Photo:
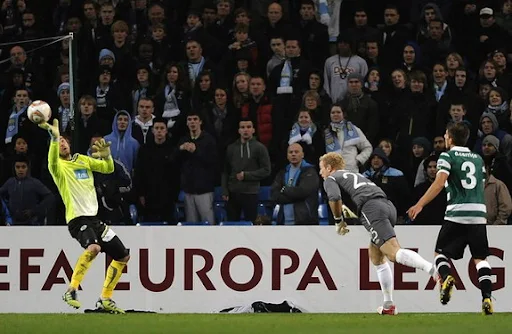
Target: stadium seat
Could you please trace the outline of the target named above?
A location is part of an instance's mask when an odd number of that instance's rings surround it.
[[[329,220],[328,209],[327,204],[321,203],[318,208],[319,224],[322,225],[327,225],[329,224]]]
[[[251,221],[225,221],[218,224],[221,226],[251,226],[253,225]]]
[[[271,187],[269,186],[261,186],[259,192],[259,196],[258,200],[261,202],[269,202],[271,197]]]
[[[12,225],[12,217],[9,210],[6,202],[3,199],[1,200],[2,204],[2,215],[5,219],[5,224],[9,226]]]
[[[258,215],[262,215],[270,217],[272,217],[272,215],[274,207],[273,203],[271,201],[271,187],[269,186],[261,186],[260,189],[258,199]]]
[[[274,207],[272,214],[272,225],[277,225],[277,221],[278,215],[280,209],[280,205],[278,204],[277,203]]]
[[[322,189],[319,189],[318,192],[318,202],[319,204],[323,204],[324,202],[323,194]]]
[[[161,222],[139,222],[138,221],[137,226],[168,226],[168,223],[163,221],[159,221]]]
[[[222,197],[223,190],[222,187],[218,186],[219,187],[215,187],[214,192],[214,203],[218,203],[224,205],[225,203],[225,202]]]
[[[176,225],[181,226],[210,226],[210,223],[206,221],[204,222],[180,222]]]
[[[129,208],[130,218],[134,226],[135,225],[136,225],[138,221],[138,212],[136,206],[133,204],[129,206]]]
[[[223,221],[227,219],[227,214],[226,210],[223,206],[218,203],[215,203],[214,206],[214,213],[216,222],[218,222]]]

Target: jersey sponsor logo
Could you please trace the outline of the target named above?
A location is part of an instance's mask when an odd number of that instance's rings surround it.
[[[75,177],[77,180],[81,180],[88,179],[89,177],[89,176],[86,169],[77,169],[75,170],[74,171]]]

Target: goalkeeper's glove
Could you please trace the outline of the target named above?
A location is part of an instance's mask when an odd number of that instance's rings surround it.
[[[357,219],[359,217],[356,214],[345,205],[343,203],[342,207],[342,211],[343,217],[348,218],[353,218]]]
[[[349,230],[347,227],[347,223],[344,220],[344,219],[343,215],[342,217],[335,217],[335,225],[337,234],[342,235],[348,234]]]
[[[102,138],[94,143],[92,147],[93,150],[92,157],[99,159],[101,158],[104,159],[108,158],[111,154],[110,149],[111,142],[107,142]]]
[[[51,135],[52,139],[56,140],[59,138],[60,134],[59,127],[59,123],[58,119],[54,119],[53,121],[53,125],[51,125],[46,122],[39,123],[38,126],[42,128],[43,129],[47,130],[50,135]]]

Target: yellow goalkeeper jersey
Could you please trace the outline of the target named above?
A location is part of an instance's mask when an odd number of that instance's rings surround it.
[[[74,154],[71,160],[65,160],[60,158],[59,153],[59,145],[58,141],[51,140],[48,156],[48,167],[61,196],[66,209],[66,222],[68,223],[76,217],[85,216],[93,216],[97,215],[98,205],[92,172],[99,172],[104,174],[108,174],[114,172],[114,163],[111,156],[105,160],[101,159],[96,159],[80,154]]]

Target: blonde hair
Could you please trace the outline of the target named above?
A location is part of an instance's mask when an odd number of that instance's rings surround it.
[[[343,158],[339,153],[334,152],[330,152],[325,154],[320,157],[320,161],[324,163],[324,167],[325,166],[329,165],[330,166],[332,170],[341,170],[345,168],[345,162]]]

